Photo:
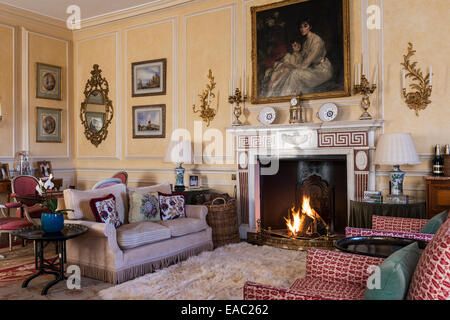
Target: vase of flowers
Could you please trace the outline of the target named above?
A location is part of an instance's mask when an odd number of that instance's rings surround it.
[[[37,191],[43,200],[41,206],[46,209],[46,212],[41,215],[41,227],[44,232],[49,233],[54,233],[58,232],[62,230],[64,226],[64,215],[73,210],[69,209],[65,209],[57,210],[58,202],[56,198],[52,197],[52,193],[48,191],[54,189],[54,185],[52,182],[53,176],[51,173],[45,184],[40,178],[39,183],[36,187]]]

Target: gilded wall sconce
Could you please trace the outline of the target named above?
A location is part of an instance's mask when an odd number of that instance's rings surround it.
[[[195,95],[194,93],[193,110],[194,113],[200,113],[200,116],[205,123],[206,121],[209,128],[210,123],[214,118],[217,112],[217,110],[210,107],[211,103],[211,100],[215,98],[214,90],[216,86],[216,82],[214,80],[211,69],[210,69],[208,74],[209,84],[206,85],[206,89],[200,94],[198,95],[200,99],[200,105],[198,108],[195,104]]]
[[[410,62],[410,58],[417,52],[413,49],[413,45],[410,43],[408,43],[408,51],[407,55],[404,55],[404,62],[400,64],[405,68],[402,71],[403,75],[402,80],[402,93],[406,103],[410,109],[415,110],[416,116],[419,116],[419,110],[425,109],[431,102],[430,98],[432,91],[432,69],[431,65],[428,75],[424,76],[419,68],[416,68],[417,62]],[[406,92],[406,79],[408,77],[419,83],[410,84],[409,88],[417,90],[414,92]]]

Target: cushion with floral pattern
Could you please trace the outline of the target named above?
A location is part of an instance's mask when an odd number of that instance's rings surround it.
[[[128,218],[130,223],[136,222],[149,221],[161,221],[158,193],[156,192],[144,193],[144,194],[132,191],[130,191],[129,195],[130,203],[129,216]]]
[[[161,220],[165,221],[166,220],[170,220],[178,218],[185,217],[185,198],[184,194],[180,193],[176,193],[170,194],[159,193],[159,200],[161,216]]]
[[[115,195],[111,194],[107,195],[107,196],[99,198],[94,198],[90,200],[90,206],[94,216],[97,222],[104,223],[109,223],[114,224],[115,228],[119,228],[122,224],[122,220],[121,222],[117,211]]]

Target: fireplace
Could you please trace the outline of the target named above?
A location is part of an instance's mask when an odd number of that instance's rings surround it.
[[[299,206],[302,192],[306,193],[329,192],[328,209],[324,211],[327,203],[316,203],[315,194],[311,196],[311,204],[320,214],[333,232],[342,234],[348,222],[350,200],[361,198],[365,190],[375,190],[376,183],[375,166],[372,161],[375,148],[375,131],[383,126],[383,120],[363,120],[361,121],[335,121],[327,123],[279,124],[268,126],[240,126],[227,128],[227,131],[236,136],[235,145],[237,164],[236,170],[240,237],[247,240],[248,234],[257,232],[261,227],[275,229],[286,229],[284,217],[293,204]],[[262,157],[276,158],[280,160],[279,172],[283,177],[260,175],[264,161],[259,161]],[[278,194],[278,197],[284,197],[283,201],[266,200],[273,194]],[[271,207],[277,213],[273,216],[264,214]]]
[[[318,217],[316,222],[319,234],[325,234],[327,226],[330,233],[344,233],[347,222],[347,172],[345,155],[323,155],[321,156],[304,156],[280,160],[278,172],[274,175],[260,175],[260,197],[261,227],[265,229],[279,230],[286,229],[286,219],[293,219],[293,213],[300,211],[304,204],[306,198],[311,208],[317,213]]]

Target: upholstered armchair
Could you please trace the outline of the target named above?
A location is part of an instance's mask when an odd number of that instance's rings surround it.
[[[399,250],[385,259],[345,253],[314,249],[310,249],[307,254],[306,277],[295,280],[290,288],[280,288],[252,282],[246,282],[243,289],[244,300],[349,300],[370,299],[383,300],[392,299],[425,300],[450,300],[450,274],[449,270],[450,260],[450,219],[446,219],[424,250],[420,252],[410,246],[416,245],[416,243]],[[371,266],[378,266],[380,271],[380,289],[366,291]]]
[[[365,293],[367,279],[370,275],[366,270],[372,265],[379,266],[385,259],[360,255],[317,249],[310,249],[307,254],[306,277],[295,280],[290,288],[279,288],[247,281],[244,286],[244,300],[357,300],[362,299]]]
[[[382,236],[413,239],[416,240],[421,240],[429,242],[435,234],[421,233],[421,230],[429,220],[425,219],[406,218],[372,215],[372,229],[348,227],[345,229],[346,237],[371,236]]]

